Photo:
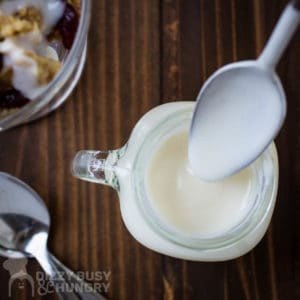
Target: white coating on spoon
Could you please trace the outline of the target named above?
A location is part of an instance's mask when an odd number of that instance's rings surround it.
[[[202,179],[212,181],[222,179],[237,172],[251,163],[262,153],[275,137],[282,125],[286,111],[285,96],[279,80],[274,71],[275,66],[298,26],[300,19],[300,13],[290,3],[284,11],[269,41],[260,58],[256,61],[247,61],[228,65],[219,70],[210,77],[201,90],[197,98],[197,104],[194,114],[190,133],[189,150],[189,159],[194,172]]]
[[[219,76],[216,76],[212,83],[208,82],[201,95],[201,104],[196,117],[193,123],[193,129],[190,136],[189,151],[189,157],[196,174],[201,178],[211,181],[224,178],[229,175],[235,173],[240,166],[245,167],[245,160],[250,163],[253,159],[253,153],[260,154],[272,140],[285,115],[285,105],[283,92],[275,81],[270,80],[265,71],[258,68],[250,67],[251,63],[245,63],[235,64],[234,70],[230,67],[227,71],[222,70]]]

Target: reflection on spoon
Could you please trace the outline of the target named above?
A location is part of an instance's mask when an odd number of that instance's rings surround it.
[[[32,256],[36,258],[53,284],[54,288],[58,293],[61,299],[73,299],[100,300],[105,298],[94,291],[88,284],[84,282],[50,255],[48,251],[47,245],[50,223],[50,217],[47,209],[38,194],[22,181],[10,175],[0,172],[0,246],[5,249],[23,253],[28,256]],[[76,284],[77,289],[73,289]]]

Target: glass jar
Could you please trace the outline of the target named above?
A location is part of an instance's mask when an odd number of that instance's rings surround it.
[[[156,107],[146,114],[136,125],[127,144],[121,149],[107,152],[97,151],[82,151],[77,154],[74,160],[72,169],[74,176],[84,180],[109,185],[115,189],[119,194],[122,217],[129,231],[140,243],[153,250],[174,257],[192,260],[205,261],[220,261],[239,257],[252,249],[261,239],[265,233],[270,222],[276,200],[278,184],[278,165],[276,149],[274,144],[270,145],[268,149],[251,165],[251,192],[248,196],[250,205],[244,218],[228,230],[217,235],[205,237],[198,235],[185,234],[168,225],[157,213],[153,208],[145,187],[145,179],[150,158],[163,140],[172,133],[184,128],[188,130],[190,125],[195,102],[175,102]]]

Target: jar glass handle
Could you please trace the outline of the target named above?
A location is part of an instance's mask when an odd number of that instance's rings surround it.
[[[119,181],[117,176],[118,164],[119,159],[124,155],[127,146],[123,146],[125,147],[116,150],[104,151],[95,151],[89,150],[79,151],[76,155],[73,161],[72,166],[72,172],[73,176],[83,180],[102,184],[110,186],[119,191]]]

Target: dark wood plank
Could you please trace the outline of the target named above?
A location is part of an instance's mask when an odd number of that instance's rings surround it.
[[[156,105],[169,101],[195,99],[201,85],[218,67],[236,60],[257,58],[287,1],[255,0],[166,0],[140,1],[102,0],[93,2],[93,14],[87,63],[80,82],[66,103],[58,110],[42,120],[0,134],[0,170],[16,175],[28,183],[43,197],[51,213],[52,225],[49,246],[53,253],[73,270],[86,272],[111,271],[110,285],[108,295],[110,299],[260,299],[300,299],[300,184],[300,133],[300,90],[298,80],[300,68],[300,36],[299,31],[277,69],[285,88],[289,106],[286,122],[276,141],[278,146],[280,162],[280,184],[277,204],[272,223],[265,237],[253,251],[239,259],[221,263],[199,263],[170,258],[153,252],[138,244],[130,235],[122,223],[117,193],[110,188],[82,182],[72,177],[69,170],[72,158],[78,149],[112,149],[121,147],[126,141],[133,127],[142,115]],[[6,258],[0,258],[0,299],[8,299],[8,272],[1,267]],[[30,286],[26,284],[24,289],[14,288],[12,299],[31,299]],[[27,268],[29,274],[34,276],[40,269],[36,262],[30,261]],[[33,299],[56,299],[54,293],[45,297],[37,296]]]

